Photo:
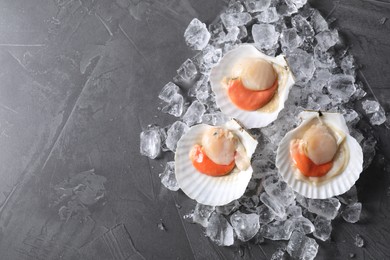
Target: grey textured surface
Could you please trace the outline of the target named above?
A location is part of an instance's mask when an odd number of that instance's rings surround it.
[[[226,4],[223,0],[166,0],[162,1],[98,0],[0,0],[0,259],[246,259],[269,259],[278,246],[278,242],[267,242],[260,246],[252,244],[229,248],[217,247],[206,238],[200,226],[186,223],[182,218],[195,204],[181,192],[171,192],[162,186],[158,177],[167,158],[154,161],[139,155],[139,133],[150,123],[165,125],[175,120],[158,112],[159,101],[157,95],[162,86],[174,76],[179,65],[194,54],[184,45],[183,32],[194,16],[207,23],[212,22]],[[311,0],[312,6],[318,8],[324,15],[337,18],[334,24],[347,42],[361,67],[359,75],[386,110],[390,109],[389,65],[390,61],[390,22],[380,23],[382,17],[390,18],[390,3],[377,0],[364,1],[360,0],[327,1]],[[390,198],[387,194],[390,183],[390,175],[376,159],[376,164],[363,173],[357,184],[360,200],[363,204],[363,219],[357,224],[335,223],[331,242],[321,243],[317,259],[348,259],[350,253],[356,254],[355,259],[390,259]],[[382,127],[374,132],[380,140],[379,149],[386,155],[383,163],[389,165],[390,151],[389,131]],[[366,240],[364,248],[354,247],[354,237],[358,232]],[[69,197],[66,192],[80,185],[89,188]],[[105,199],[96,203],[89,199],[98,193],[105,193]],[[77,213],[77,217],[67,217],[67,210]],[[158,223],[163,223],[166,231],[159,230]],[[95,172],[82,173],[92,168]]]

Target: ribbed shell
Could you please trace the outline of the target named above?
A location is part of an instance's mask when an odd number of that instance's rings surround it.
[[[251,166],[246,171],[239,171],[236,167],[233,172],[225,176],[214,177],[203,174],[197,171],[194,167],[189,157],[190,151],[195,144],[201,144],[202,135],[205,131],[213,126],[202,124],[193,127],[179,140],[175,156],[175,174],[179,186],[187,196],[201,204],[213,206],[218,206],[227,204],[232,201],[241,197],[245,191],[248,184],[251,178],[253,170]],[[249,159],[256,149],[257,141],[251,136],[235,121],[231,120],[224,125],[223,127],[233,131],[236,136],[238,136],[241,142],[246,149]]]
[[[280,55],[276,57],[271,57],[262,53],[250,44],[243,44],[225,54],[218,65],[211,70],[210,81],[212,89],[216,96],[216,102],[221,111],[231,118],[235,118],[247,128],[249,129],[254,128],[258,128],[266,126],[277,119],[279,112],[284,108],[284,104],[288,97],[289,90],[294,84],[294,78],[285,60],[284,56]],[[232,68],[238,60],[250,57],[261,58],[285,68],[283,74],[278,74],[279,80],[284,82],[283,86],[278,86],[279,96],[278,106],[275,111],[271,112],[251,111],[242,110],[236,107],[230,100],[225,87],[222,83],[225,77],[230,77]]]
[[[362,171],[363,157],[362,149],[357,141],[351,136],[349,134],[348,128],[342,115],[337,113],[323,113],[322,119],[326,124],[344,132],[346,136],[345,143],[349,150],[350,156],[344,171],[340,174],[322,183],[315,185],[302,180],[297,179],[294,173],[296,169],[290,155],[290,142],[294,139],[298,129],[309,122],[309,121],[318,116],[318,112],[303,111],[300,116],[303,120],[300,126],[289,132],[286,135],[281,141],[277,150],[276,165],[282,178],[297,192],[306,197],[316,199],[323,199],[342,194],[349,190],[354,185]]]

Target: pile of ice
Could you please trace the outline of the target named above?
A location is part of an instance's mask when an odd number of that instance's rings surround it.
[[[292,89],[285,107],[275,122],[265,128],[252,130],[252,134],[258,136],[259,147],[252,159],[254,173],[244,196],[226,206],[212,207],[198,204],[191,215],[192,221],[198,223],[204,227],[207,236],[218,245],[229,246],[239,240],[260,242],[266,239],[288,241],[286,247],[275,252],[273,260],[285,254],[301,259],[314,259],[318,249],[317,239],[325,241],[329,239],[332,229],[332,220],[340,217],[353,224],[359,220],[362,206],[358,201],[355,187],[341,196],[322,200],[308,199],[297,194],[280,179],[274,165],[276,148],[285,133],[296,126],[298,113],[305,109],[340,112],[344,115],[351,133],[363,147],[365,158],[365,168],[369,165],[375,153],[376,140],[371,136],[371,129],[359,130],[357,125],[361,118],[368,118],[372,125],[380,125],[386,121],[385,112],[378,102],[372,98],[368,99],[362,83],[356,80],[356,68],[354,59],[340,38],[337,30],[331,27],[318,11],[310,7],[305,0],[245,0],[231,2],[216,22],[207,26],[196,18],[190,23],[184,34],[185,40],[189,47],[200,52],[196,56],[184,62],[177,71],[178,75],[161,89],[159,97],[164,103],[162,111],[180,119],[167,127],[152,126],[141,133],[141,153],[154,159],[163,151],[175,151],[178,140],[193,124],[204,123],[218,126],[228,120],[215,104],[215,97],[211,90],[208,78],[211,68],[216,65],[225,53],[241,43],[252,43],[263,52],[269,55],[285,54],[296,79],[296,84]],[[164,171],[160,175],[163,185],[173,191],[179,190],[174,175],[174,162],[168,162]],[[355,107],[363,108],[358,112]],[[182,87],[190,84],[190,88]],[[310,233],[315,239],[308,237]]]

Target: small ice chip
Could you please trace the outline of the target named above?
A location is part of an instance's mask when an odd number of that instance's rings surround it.
[[[355,243],[354,243],[357,247],[361,247],[360,248],[364,246],[364,241],[362,237],[358,234],[357,234],[355,238]]]
[[[184,36],[186,44],[191,48],[195,50],[201,50],[206,47],[209,41],[211,36],[209,32],[206,27],[206,25],[196,18],[194,18],[190,23],[185,31]]]

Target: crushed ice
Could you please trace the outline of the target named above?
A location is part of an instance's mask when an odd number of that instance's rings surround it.
[[[298,124],[296,117],[303,109],[325,110],[343,113],[351,133],[363,147],[364,157],[364,169],[368,166],[375,154],[376,141],[372,136],[372,131],[370,127],[363,131],[357,127],[357,122],[366,117],[372,125],[382,125],[386,120],[385,112],[376,100],[367,97],[362,83],[356,79],[356,68],[354,59],[340,38],[337,30],[331,27],[318,11],[310,7],[306,0],[244,0],[242,1],[231,1],[216,21],[208,26],[195,18],[188,26],[184,35],[185,41],[190,48],[200,51],[195,57],[186,60],[177,71],[178,75],[161,89],[159,98],[165,103],[161,111],[181,118],[171,125],[164,127],[152,126],[141,133],[141,153],[153,159],[160,155],[160,151],[175,151],[178,140],[193,124],[204,123],[214,125],[221,125],[229,119],[218,109],[208,79],[211,68],[216,65],[225,53],[241,43],[252,43],[263,52],[269,55],[284,54],[296,78],[296,85],[292,88],[284,109],[279,115],[279,119],[264,129],[251,130],[253,135],[258,136],[259,148],[252,159],[253,177],[243,197],[224,206],[212,207],[198,204],[193,212],[183,217],[204,227],[206,236],[220,246],[232,246],[237,240],[262,242],[264,238],[272,240],[288,240],[286,248],[279,248],[271,258],[276,259],[288,255],[301,259],[312,259],[317,255],[318,247],[316,240],[307,236],[312,233],[316,239],[324,241],[329,240],[332,230],[332,221],[336,218],[342,218],[347,222],[354,223],[359,221],[362,205],[358,201],[356,187],[339,196],[322,200],[309,199],[295,193],[279,178],[274,165],[275,153],[277,145],[286,133]],[[163,185],[172,190],[178,189],[174,174],[174,162],[168,162],[164,171],[160,176]],[[364,245],[363,239],[357,234],[355,244],[360,247]],[[179,84],[183,80],[191,83],[190,89]],[[361,110],[354,110],[358,104]]]

